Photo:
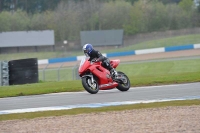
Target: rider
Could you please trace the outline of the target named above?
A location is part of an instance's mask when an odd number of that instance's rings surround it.
[[[84,54],[88,57],[90,57],[89,60],[89,61],[93,61],[91,60],[96,59],[95,63],[96,62],[100,61],[102,62],[102,66],[110,71],[110,72],[115,78],[117,75],[117,71],[111,66],[110,61],[109,59],[102,55],[99,51],[95,50],[91,44],[85,44],[83,47]]]

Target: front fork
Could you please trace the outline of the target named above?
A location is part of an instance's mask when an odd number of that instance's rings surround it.
[[[91,79],[90,80],[86,80],[86,81],[91,88],[95,90],[97,85],[97,83],[95,83],[93,75],[85,75],[82,77],[90,77]]]
[[[90,75],[86,75],[82,76],[82,78],[85,77],[91,77],[91,83],[94,84],[94,78],[92,74],[88,74]]]

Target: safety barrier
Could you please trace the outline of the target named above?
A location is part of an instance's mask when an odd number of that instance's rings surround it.
[[[127,51],[121,52],[105,53],[103,55],[110,58],[111,57],[123,56],[136,55],[144,54],[155,53],[167,52],[176,51],[185,50],[196,49],[200,48],[200,44],[189,44],[189,45],[173,46],[164,47],[148,49],[136,50]],[[48,59],[38,60],[38,64],[40,65],[41,64],[48,64],[64,62],[68,62],[81,60],[84,56],[73,56],[73,57],[57,58]]]

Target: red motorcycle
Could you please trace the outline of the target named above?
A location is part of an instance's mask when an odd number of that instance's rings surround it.
[[[95,59],[91,61],[88,61],[88,58],[83,58],[81,61],[79,68],[79,76],[80,76],[82,80],[82,84],[86,91],[92,94],[96,94],[99,90],[106,90],[116,88],[121,91],[125,91],[129,90],[130,86],[130,82],[128,77],[122,72],[118,71],[117,73],[118,73],[117,77],[112,77],[111,73],[105,68],[101,65],[101,62],[95,62]],[[119,65],[120,61],[121,60],[111,60],[110,62],[112,67],[115,68]]]

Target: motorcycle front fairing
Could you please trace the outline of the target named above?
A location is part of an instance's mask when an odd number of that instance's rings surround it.
[[[90,67],[89,66],[90,71],[99,79],[98,82],[100,91],[101,90],[113,89],[114,88],[119,85],[117,84],[119,83],[114,82],[112,78],[111,79],[110,71],[109,71],[103,67],[102,67],[100,62],[98,62],[94,64]]]
[[[109,82],[112,82],[112,79],[110,75],[110,72],[106,69],[100,65],[100,62],[98,62],[96,63],[89,68],[89,69],[94,75],[100,79],[99,82],[99,84],[105,84]]]
[[[84,73],[90,66],[91,65],[89,61],[88,62],[88,58],[83,58],[80,63],[79,70],[79,74],[81,77],[82,73],[83,75]]]

